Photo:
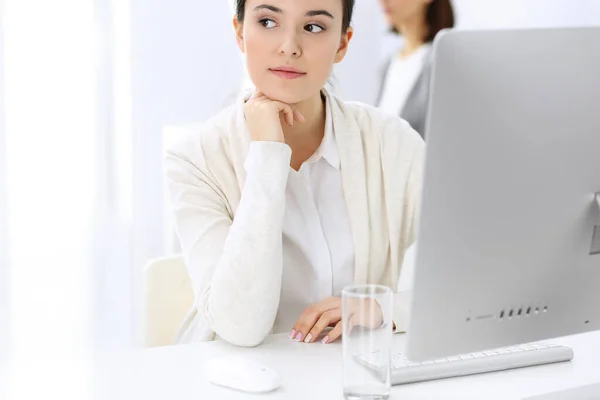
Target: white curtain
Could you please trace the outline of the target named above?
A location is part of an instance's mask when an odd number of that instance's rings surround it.
[[[132,276],[133,210],[133,154],[131,116],[131,66],[129,0],[96,0],[95,16],[99,46],[97,51],[98,61],[95,79],[97,105],[95,146],[96,152],[96,190],[100,195],[95,198],[94,220],[93,277],[93,307],[95,315],[93,329],[95,345],[100,348],[128,347],[135,344],[133,321],[135,314]]]
[[[7,203],[6,157],[6,152],[4,106],[4,63],[0,62],[0,398],[6,398],[5,387],[6,389],[6,381],[8,353],[9,328],[8,321],[9,315],[8,270]],[[0,60],[4,60],[4,37],[3,14],[3,5],[0,1]]]
[[[4,113],[0,113],[0,318],[4,317],[6,288],[10,285],[8,329],[5,318],[0,320],[0,339],[11,333],[8,385],[0,384],[0,398],[17,399],[42,398],[80,399],[92,398],[93,351],[131,345],[133,340],[131,323],[132,303],[130,250],[131,214],[131,161],[128,63],[127,0],[4,0],[3,26],[4,50],[0,43],[0,110],[4,99]],[[5,247],[6,235],[11,249]],[[0,356],[0,364],[7,359]]]
[[[90,367],[84,360],[89,344],[89,300],[90,250],[95,189],[95,159],[94,146],[96,109],[95,86],[96,38],[92,0],[5,0],[5,101],[7,174],[10,281],[11,287],[11,353],[9,398],[38,398],[61,393],[68,398],[87,398]]]

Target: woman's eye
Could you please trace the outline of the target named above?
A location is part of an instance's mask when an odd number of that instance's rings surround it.
[[[259,22],[263,27],[268,28],[273,28],[277,25],[276,24],[273,20],[267,19],[266,18],[264,19],[259,20]]]
[[[313,33],[318,33],[325,30],[324,28],[316,24],[310,24],[305,27],[306,32],[307,31]]]

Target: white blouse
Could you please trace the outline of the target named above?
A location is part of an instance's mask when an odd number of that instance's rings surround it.
[[[280,303],[273,329],[273,333],[289,332],[300,315],[306,308],[331,296],[341,296],[341,292],[344,287],[353,283],[354,275],[354,247],[349,216],[343,191],[339,156],[333,133],[330,104],[326,104],[326,127],[323,140],[317,151],[296,171],[290,167],[285,192],[285,212],[283,226],[282,248],[283,252],[283,270]],[[250,145],[249,158],[261,156],[265,152],[256,150],[266,144],[262,142],[255,142]],[[248,166],[257,166],[261,164],[249,160]],[[263,173],[249,168],[248,174]]]

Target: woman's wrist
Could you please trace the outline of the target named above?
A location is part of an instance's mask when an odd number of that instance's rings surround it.
[[[273,172],[273,169],[283,169],[287,176],[287,168],[289,167],[292,152],[290,147],[286,143],[271,141],[254,141],[250,143],[249,151],[244,164],[244,166],[247,172],[257,169],[262,171]]]

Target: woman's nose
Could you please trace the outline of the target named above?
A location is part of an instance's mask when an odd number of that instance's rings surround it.
[[[288,55],[298,57],[302,54],[301,47],[296,34],[288,34],[284,41],[281,45],[279,50],[279,54],[284,55]]]

